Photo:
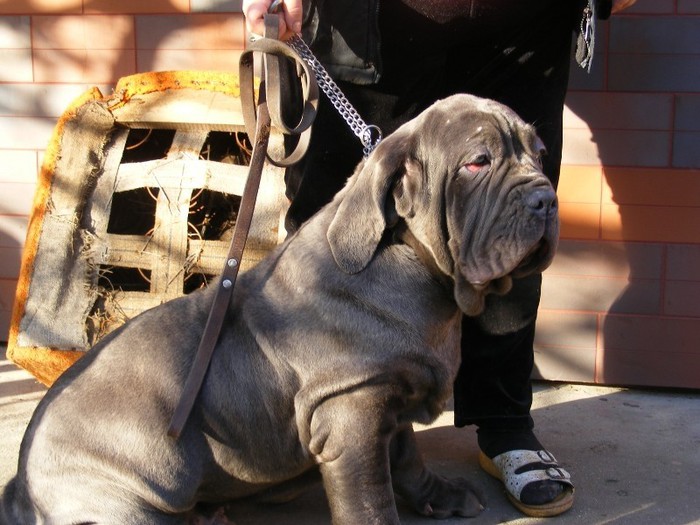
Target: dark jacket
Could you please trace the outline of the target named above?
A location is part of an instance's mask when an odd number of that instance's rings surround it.
[[[373,84],[378,81],[381,69],[379,28],[378,22],[379,0],[310,0],[304,3],[304,20],[303,37],[333,78],[359,84]]]
[[[382,72],[380,37],[378,17],[380,0],[309,0],[304,3],[304,14],[303,37],[333,78],[362,85],[377,83]],[[598,18],[605,19],[610,16],[612,0],[590,0],[589,3],[595,1],[595,10]]]
[[[609,18],[611,14],[612,4],[612,0],[595,0],[597,16],[600,19],[605,20]]]

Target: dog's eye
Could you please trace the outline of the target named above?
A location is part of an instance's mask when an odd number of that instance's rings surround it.
[[[477,173],[486,167],[490,166],[491,162],[489,157],[486,155],[480,155],[463,166],[471,173]]]
[[[537,165],[538,165],[541,170],[543,167],[543,159],[547,156],[548,152],[547,151],[544,147],[540,149],[536,158]]]

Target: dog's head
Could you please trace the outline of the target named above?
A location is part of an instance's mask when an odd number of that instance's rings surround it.
[[[454,281],[455,300],[467,315],[477,315],[484,309],[484,297],[489,293],[503,294],[510,290],[513,278],[544,270],[552,260],[558,240],[557,198],[552,186],[542,171],[540,160],[545,148],[532,127],[521,120],[512,110],[496,102],[468,95],[456,95],[436,103],[382,141],[368,159],[364,161],[339,195],[339,207],[328,231],[328,238],[336,263],[347,273],[359,273],[369,264],[387,227],[401,219],[434,260],[436,266]]]

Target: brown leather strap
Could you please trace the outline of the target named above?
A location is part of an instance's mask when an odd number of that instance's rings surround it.
[[[318,91],[313,75],[308,70],[300,76],[305,100],[302,118],[294,128],[288,128],[281,117],[284,84],[281,79],[281,68],[276,55],[285,56],[303,64],[302,60],[288,47],[277,40],[278,23],[276,15],[265,15],[265,44],[254,46],[241,57],[239,72],[241,83],[241,100],[247,132],[254,144],[248,175],[239,210],[230,247],[200,343],[178,404],[172,417],[167,434],[176,439],[181,435],[203,383],[228,310],[251,223],[259,186],[268,148],[271,124],[275,124],[285,133],[302,135],[294,151],[282,159],[271,161],[278,165],[289,165],[299,160],[305,152],[318,101]],[[253,74],[254,68],[253,51],[259,50],[265,53],[264,77],[261,83],[259,98],[256,105],[253,89]],[[276,109],[273,118],[268,110],[269,98]]]
[[[168,435],[176,439],[180,436],[200,390],[222,327],[236,280],[252,217],[267,150],[270,128],[270,119],[265,102],[261,102],[258,106],[254,146],[247,179],[234,229],[233,237],[217,289],[199,346],[178,405],[171,420]]]
[[[270,162],[276,166],[285,167],[298,162],[304,155],[308,147],[312,124],[318,108],[319,92],[314,74],[307,64],[288,46],[275,38],[268,37],[269,33],[277,34],[278,28],[271,27],[272,15],[266,15],[265,37],[252,42],[241,56],[239,72],[241,88],[241,105],[247,132],[251,136],[255,123],[254,69],[253,62],[255,53],[262,53],[264,74],[260,87],[260,93],[265,93],[273,126],[289,136],[300,136],[294,151],[279,159],[267,157]],[[283,117],[283,106],[290,92],[289,79],[284,66],[289,66],[289,61],[285,64],[284,59],[290,59],[296,68],[296,77],[301,85],[303,105],[299,122],[293,126],[288,125]]]

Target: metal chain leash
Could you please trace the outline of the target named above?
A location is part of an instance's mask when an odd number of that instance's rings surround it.
[[[286,42],[309,66],[315,74],[319,86],[362,144],[364,156],[368,156],[383,138],[381,129],[375,125],[367,124],[348,100],[344,94],[322,65],[299,35],[296,35]]]

